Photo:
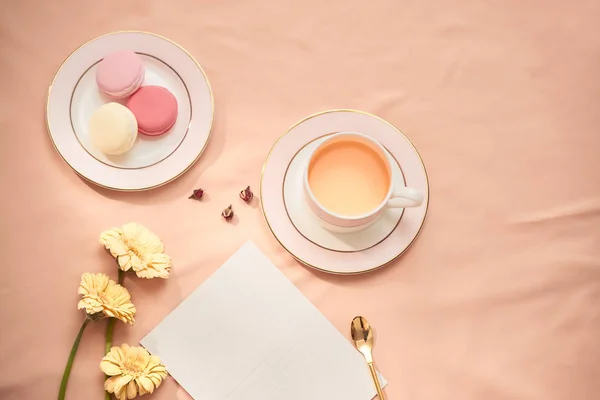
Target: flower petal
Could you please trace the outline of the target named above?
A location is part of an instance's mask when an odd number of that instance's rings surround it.
[[[156,253],[151,255],[150,260],[151,268],[157,271],[155,276],[165,279],[169,278],[169,274],[172,267],[172,263],[171,258],[167,255],[163,253]]]
[[[155,386],[155,389],[159,387],[161,384],[163,379],[159,376],[153,374],[148,377],[151,379]]]
[[[104,246],[111,254],[115,258],[123,255],[127,253],[129,249],[121,237],[111,238],[113,237],[104,239]]]
[[[147,268],[147,263],[135,254],[131,253],[133,254],[130,254],[130,268],[136,271],[143,270],[141,269]]]
[[[93,286],[93,275],[90,273],[85,273],[83,274],[82,275],[80,285],[78,289],[78,294],[85,295],[89,294],[89,288]]]
[[[127,386],[127,397],[128,399],[132,399],[136,397],[137,395],[137,387],[135,381],[133,381],[133,380],[129,382]]]
[[[100,368],[103,373],[109,376],[114,376],[118,375],[122,373],[122,371],[121,367],[110,360],[109,359],[108,361],[106,356],[101,362],[100,364]]]
[[[130,270],[132,266],[131,263],[131,257],[129,253],[125,253],[117,258],[117,261],[121,270],[126,271]]]
[[[122,228],[124,240],[132,242],[139,250],[150,253],[163,252],[164,250],[164,246],[160,238],[147,228],[142,225],[135,223],[127,223]]]
[[[83,296],[76,306],[80,309],[85,309],[86,313],[91,315],[105,311],[106,308],[117,307],[123,307],[128,310],[128,304],[131,304],[128,292],[123,292],[124,288],[118,289],[111,289],[117,284],[105,274],[101,273],[94,274],[85,273],[82,277],[78,291]],[[129,310],[128,314],[134,315]],[[106,296],[107,291],[111,294]],[[115,299],[112,298],[114,295]]]
[[[110,351],[102,360],[100,365],[102,372],[114,374],[105,381],[105,388],[109,393],[113,393],[117,399],[131,399],[135,397],[154,392],[162,383],[167,374],[165,366],[160,362],[160,358],[156,356],[152,356],[145,348],[137,346],[130,346],[125,343],[118,347],[112,347]]]
[[[120,228],[113,228],[102,232],[100,235],[100,243],[104,245],[108,242],[112,240],[121,240],[123,232]]]
[[[138,389],[140,397],[141,396],[148,393],[148,391],[141,385],[139,377],[135,379]]]
[[[151,393],[153,393],[155,386],[151,379],[149,377],[145,376],[140,376],[139,379],[138,377],[140,386],[144,388],[146,392]]]
[[[125,387],[133,378],[131,375],[120,375],[108,379],[115,379],[114,388],[114,393],[118,393],[122,391]]]
[[[126,391],[127,386],[124,386],[118,394],[117,396],[118,400],[127,400],[127,389]]]
[[[104,385],[105,392],[106,391],[110,393],[114,393],[114,389],[116,381],[118,377],[119,376],[114,376],[116,377],[111,377],[105,380]]]

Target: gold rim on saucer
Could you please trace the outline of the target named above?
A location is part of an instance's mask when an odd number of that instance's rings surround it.
[[[179,79],[186,90],[188,103],[190,108],[190,116],[185,133],[182,139],[171,153],[170,153],[165,157],[151,164],[138,167],[122,167],[108,163],[100,159],[90,152],[88,148],[82,143],[73,122],[72,111],[73,98],[78,86],[82,79],[87,73],[91,69],[96,65],[100,63],[100,60],[88,67],[88,69],[83,72],[72,91],[69,114],[70,113],[71,127],[79,144],[84,151],[101,163],[113,168],[128,170],[135,169],[144,169],[160,163],[167,159],[176,152],[184,141],[190,129],[191,123],[193,119],[193,110],[190,93],[187,85],[181,76],[170,64],[158,57],[149,54],[136,52],[139,55],[155,59],[170,69]],[[94,184],[101,185],[96,183]]]
[[[430,188],[428,176],[422,157],[410,139],[397,127],[393,124],[377,116],[367,112],[351,109],[332,109],[313,114],[297,122],[293,125],[283,134],[279,137],[270,150],[263,164],[260,181],[259,191],[261,202],[261,209],[263,217],[268,227],[272,234],[281,246],[297,261],[309,267],[325,273],[337,275],[357,275],[371,272],[381,268],[393,262],[406,252],[412,245],[422,230],[428,211],[430,192]],[[368,270],[357,272],[335,272],[323,269],[306,261],[288,249],[273,230],[266,215],[263,203],[263,187],[264,173],[270,157],[272,153],[282,139],[293,129],[297,126],[311,119],[324,114],[335,113],[338,112],[346,112],[360,114],[375,118],[389,125],[402,135],[411,146],[419,159],[422,168],[424,173],[428,191],[427,198],[425,205],[425,212],[418,230],[410,242],[404,250],[389,260]]]
[[[49,137],[55,150],[66,164],[80,177],[86,181],[103,188],[123,192],[135,192],[144,191],[157,188],[165,185],[177,179],[187,172],[197,161],[200,158],[210,141],[214,124],[214,95],[208,77],[201,66],[193,56],[183,47],[172,40],[161,35],[145,31],[133,30],[122,30],[120,31],[115,31],[98,36],[87,41],[79,46],[70,53],[59,66],[53,77],[47,92],[45,116],[47,131]],[[173,44],[186,54],[196,65],[204,77],[210,94],[212,112],[211,116],[210,127],[207,139],[194,160],[189,164],[180,173],[166,181],[159,184],[135,189],[125,189],[108,186],[89,179],[78,172],[65,158],[58,149],[53,137],[52,131],[49,124],[48,116],[50,95],[56,79],[66,62],[79,50],[90,43],[98,39],[108,36],[123,33],[139,33],[157,37]]]

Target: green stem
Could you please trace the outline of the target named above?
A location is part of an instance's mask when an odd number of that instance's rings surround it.
[[[67,363],[65,369],[61,383],[58,396],[58,400],[64,400],[65,398],[66,391],[69,378],[73,363],[81,340],[84,330],[91,320],[86,317],[73,344]]]
[[[115,322],[116,318],[108,318],[108,322],[105,339],[105,354],[109,354],[108,353],[112,347],[113,335]]]
[[[116,319],[114,318],[109,318],[105,337],[105,354],[108,354],[112,346],[114,327]],[[124,279],[124,273],[125,272],[120,269],[118,271],[118,284],[122,284]]]
[[[109,392],[105,391],[105,400],[111,400],[111,394]]]
[[[113,333],[115,329],[115,322],[116,318],[108,318],[108,324],[106,328],[106,338],[104,342],[104,354],[108,354],[112,346],[112,341]],[[125,277],[125,272],[119,269],[119,277],[117,282],[120,286],[122,284]]]
[[[109,353],[112,347],[113,340],[114,326],[117,318],[109,318],[105,338],[105,354]],[[124,271],[118,268],[118,284],[122,284],[124,279]],[[111,396],[109,392],[105,392],[105,399],[110,400]]]
[[[126,272],[119,268],[118,271],[118,279],[117,283],[121,285],[123,284],[125,273]]]

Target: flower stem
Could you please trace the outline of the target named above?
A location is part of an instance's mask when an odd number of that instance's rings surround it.
[[[109,353],[112,347],[113,340],[114,326],[117,318],[108,318],[108,323],[105,338],[105,354]],[[122,285],[124,279],[124,275],[125,275],[124,271],[118,268],[118,279],[117,283]],[[105,391],[105,400],[111,400],[111,394]]]
[[[116,318],[108,318],[108,323],[105,338],[105,354],[109,354],[108,353],[112,347],[113,335],[115,322]]]
[[[117,283],[121,285],[122,285],[124,279],[125,273],[120,267],[120,265],[118,261],[118,256],[116,259],[117,263],[118,275],[118,278]]]
[[[64,400],[65,398],[66,391],[69,378],[73,363],[81,340],[84,330],[91,320],[86,317],[73,344],[67,363],[65,369],[61,383],[58,396],[58,400]]]
[[[112,346],[114,327],[116,319],[114,318],[109,318],[105,337],[105,354],[108,354]],[[118,284],[122,284],[124,279],[124,273],[125,272],[120,269],[118,271]]]

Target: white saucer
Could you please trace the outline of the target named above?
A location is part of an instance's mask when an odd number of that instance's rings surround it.
[[[368,227],[360,231],[349,233],[333,232],[325,228],[325,223],[319,219],[310,209],[304,198],[303,189],[303,174],[311,153],[314,149],[330,135],[326,135],[307,144],[297,153],[289,165],[284,178],[284,186],[283,191],[284,203],[289,219],[300,234],[313,243],[328,250],[344,252],[353,252],[365,250],[378,244],[391,234],[401,220],[404,209],[392,208],[386,209],[378,219]],[[393,166],[398,185],[406,186],[400,165],[397,163]]]
[[[48,130],[53,143],[64,160],[82,177],[96,184],[110,189],[131,191],[148,189],[162,185],[180,176],[198,159],[208,142],[212,127],[214,110],[212,94],[208,81],[201,67],[187,51],[167,38],[144,32],[128,31],[108,34],[92,40],[74,51],[65,61],[58,71],[49,90],[46,114]],[[92,146],[88,134],[88,121],[95,110],[101,105],[111,101],[100,92],[95,81],[97,65],[105,55],[118,50],[133,50],[142,58],[145,68],[144,85],[158,85],[169,89],[178,101],[178,116],[175,125],[165,134],[155,137],[140,134],[131,151],[119,156],[107,156]]]
[[[271,150],[263,167],[260,188],[261,206],[267,225],[280,244],[296,259],[306,265],[325,272],[340,274],[354,274],[368,272],[384,266],[396,259],[412,244],[422,227],[428,209],[429,189],[426,171],[420,156],[408,138],[393,125],[378,117],[364,112],[352,110],[330,110],[310,116],[296,124],[277,141]],[[303,201],[301,180],[303,167],[311,147],[330,134],[345,131],[359,132],[370,136],[380,142],[397,162],[405,185],[420,190],[425,197],[422,206],[400,210],[387,210],[383,217],[365,230],[354,233],[333,233],[321,227]]]

